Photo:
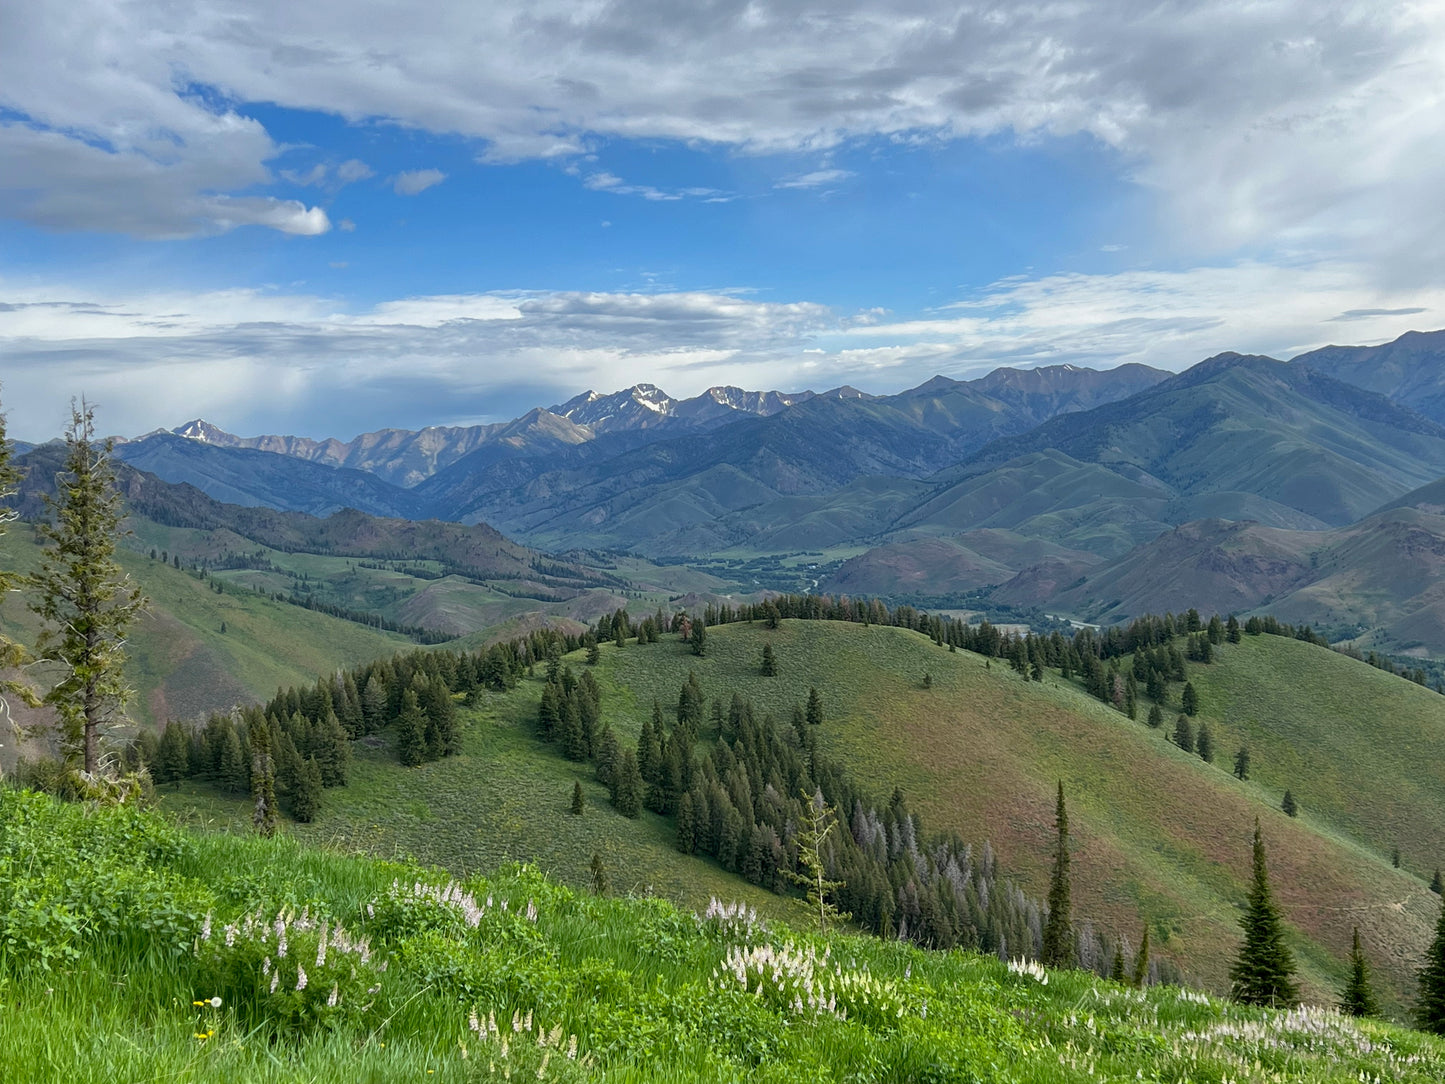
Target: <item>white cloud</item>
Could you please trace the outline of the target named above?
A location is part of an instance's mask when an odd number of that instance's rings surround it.
[[[1370,259],[1404,279],[1438,278],[1445,263],[1445,154],[1445,6],[1430,0],[1381,5],[1367,0],[1215,0],[1198,4],[1081,3],[846,0],[825,5],[779,0],[720,7],[627,0],[579,5],[569,0],[439,0],[421,21],[392,5],[195,0],[155,6],[82,0],[62,5],[8,2],[0,42],[0,106],[27,121],[0,126],[0,212],[58,228],[120,228],[147,236],[176,236],[213,229],[198,198],[266,183],[275,145],[234,103],[255,101],[478,139],[483,161],[576,156],[607,139],[668,139],[753,152],[819,152],[863,136],[918,141],[992,135],[1023,139],[1083,134],[1115,149],[1123,169],[1164,196],[1172,224],[1197,251],[1232,252],[1245,245],[1274,244]],[[635,185],[637,196],[668,199],[672,193]],[[57,144],[38,159],[37,133]]]
[[[427,189],[439,184],[446,179],[447,174],[437,169],[422,169],[424,170],[405,171],[397,175],[393,184],[394,191],[399,195],[412,196],[419,194]]]
[[[373,176],[374,172],[366,163],[354,158],[342,162],[336,169],[337,180],[343,184],[355,183]]]
[[[855,175],[853,171],[834,168],[827,168],[780,180],[774,187],[782,189],[806,189],[822,187],[838,183]]]
[[[876,392],[898,391],[940,373],[967,378],[1000,365],[1070,363],[1106,367],[1132,360],[1175,370],[1226,349],[1289,356],[1340,339],[1338,319],[1348,320],[1345,343],[1377,342],[1442,323],[1445,287],[1379,291],[1359,264],[1323,263],[1284,268],[1248,262],[1186,271],[1056,276],[1005,281],[922,320],[897,320],[881,309],[842,315],[816,303],[763,301],[744,293],[497,293],[399,298],[360,312],[338,311],[333,299],[244,289],[196,294],[117,294],[0,282],[0,350],[6,358],[4,397],[14,437],[45,440],[59,430],[70,394],[86,393],[102,405],[106,430],[135,434],[202,414],[234,430],[349,436],[373,428],[449,423],[457,418],[508,417],[589,388],[609,390],[648,380],[680,396],[717,384],[819,390],[848,382]]]

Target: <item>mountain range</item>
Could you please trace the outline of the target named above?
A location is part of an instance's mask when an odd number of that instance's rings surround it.
[[[348,442],[274,436],[238,439],[202,421],[121,444],[120,457],[166,481],[189,483],[222,501],[323,515],[348,507],[383,517],[483,523],[542,551],[598,549],[672,559],[814,552],[820,557],[820,589],[936,599],[993,588],[998,601],[1042,606],[1094,621],[1165,608],[1199,590],[1192,603],[1246,611],[1288,597],[1335,636],[1353,633],[1391,650],[1445,653],[1443,602],[1388,575],[1390,606],[1363,603],[1375,564],[1405,545],[1428,549],[1444,536],[1430,488],[1445,475],[1445,332],[1428,332],[1373,347],[1328,347],[1288,360],[1222,353],[1176,375],[1137,364],[1099,371],[1068,366],[998,370],[970,382],[940,377],[895,395],[871,396],[846,387],[819,394],[715,389],[681,401],[646,383],[612,394],[588,393],[502,424],[364,434]],[[1313,573],[1336,567],[1331,576],[1280,572],[1281,551]],[[1413,510],[1408,529],[1386,507]]]

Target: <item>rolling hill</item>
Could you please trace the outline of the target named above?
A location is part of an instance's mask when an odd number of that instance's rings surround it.
[[[1031,894],[1043,895],[1050,863],[1054,785],[1061,778],[1069,795],[1075,919],[1132,938],[1146,920],[1155,946],[1197,982],[1219,989],[1238,941],[1237,919],[1248,876],[1248,837],[1257,816],[1271,845],[1271,870],[1309,997],[1329,999],[1340,983],[1352,926],[1358,925],[1389,1001],[1398,1009],[1413,991],[1413,969],[1440,904],[1424,882],[1445,851],[1445,766],[1426,752],[1445,737],[1445,714],[1438,694],[1323,648],[1278,636],[1255,636],[1218,648],[1215,663],[1188,668],[1202,698],[1199,719],[1213,729],[1220,762],[1208,764],[1050,672],[1034,683],[974,654],[942,650],[925,636],[895,627],[789,620],[773,631],[748,623],[713,626],[701,659],[671,637],[656,645],[603,646],[597,668],[603,719],[627,743],[635,741],[655,699],[670,705],[691,673],[709,700],[739,695],[781,719],[816,686],[825,705],[819,745],[881,800],[899,786],[931,830],[955,831],[978,846],[989,840],[1003,868]],[[581,883],[587,850],[609,839],[610,870],[626,884],[652,884],[689,901],[716,890],[721,872],[708,860],[657,857],[671,839],[669,823],[648,813],[636,822],[615,816],[589,772],[532,736],[541,678],[485,698],[469,713],[462,754],[408,772],[380,752],[361,752],[359,786],[328,792],[323,819],[299,833],[383,854],[408,853],[462,872],[488,867],[504,857],[532,856],[563,879]],[[214,816],[244,817],[246,809],[192,788],[166,800]],[[572,827],[563,813],[572,778],[580,778],[600,825]],[[1254,750],[1252,778],[1242,784],[1225,763],[1241,743]],[[779,676],[761,677],[756,660],[764,641],[775,646]],[[1277,809],[1287,786],[1304,809],[1295,819]],[[1402,869],[1390,865],[1394,847],[1402,851]],[[583,670],[581,653],[565,661]]]

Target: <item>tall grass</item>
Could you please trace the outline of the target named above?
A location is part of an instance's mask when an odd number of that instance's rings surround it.
[[[1208,1081],[1435,1081],[1445,1074],[1445,1044],[1383,1023],[1353,1022],[1321,1009],[1288,1015],[1245,1009],[1172,987],[1137,991],[1074,972],[1033,972],[969,953],[938,953],[847,934],[821,937],[733,912],[702,918],[658,899],[595,897],[568,889],[524,866],[458,882],[433,868],[333,854],[296,841],[194,833],[147,814],[63,806],[38,795],[0,791],[0,1073],[6,1081],[395,1081],[566,1080],[663,1081]],[[282,961],[273,935],[235,925],[247,912],[278,916],[291,933],[285,967],[313,967],[320,929],[332,934],[331,954],[311,972],[336,965],[337,922],[369,945],[356,990],[339,971],[337,1005],[314,989],[265,991],[265,976]],[[229,988],[218,1007],[216,958],[255,970],[248,935],[268,949],[256,986]],[[84,875],[128,868],[144,891],[95,896]],[[75,920],[36,925],[36,906]],[[177,917],[160,904],[183,899],[194,909]],[[319,1011],[310,1016],[291,1013],[304,994]],[[51,953],[39,953],[38,936],[52,938]]]

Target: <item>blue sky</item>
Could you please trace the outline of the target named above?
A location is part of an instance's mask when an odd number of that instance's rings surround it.
[[[59,431],[71,394],[96,400],[105,430],[133,434],[203,416],[230,430],[347,437],[369,429],[495,420],[575,395],[649,380],[680,396],[723,382],[754,388],[902,390],[939,372],[965,378],[1001,365],[1146,363],[1177,369],[1225,348],[1287,356],[1327,342],[1376,342],[1445,323],[1445,60],[1445,19],[1438,5],[1267,3],[1154,4],[754,3],[435,3],[423,17],[392,5],[180,2],[170,7],[84,0],[65,6],[0,1],[0,363],[11,435],[35,441]]]

